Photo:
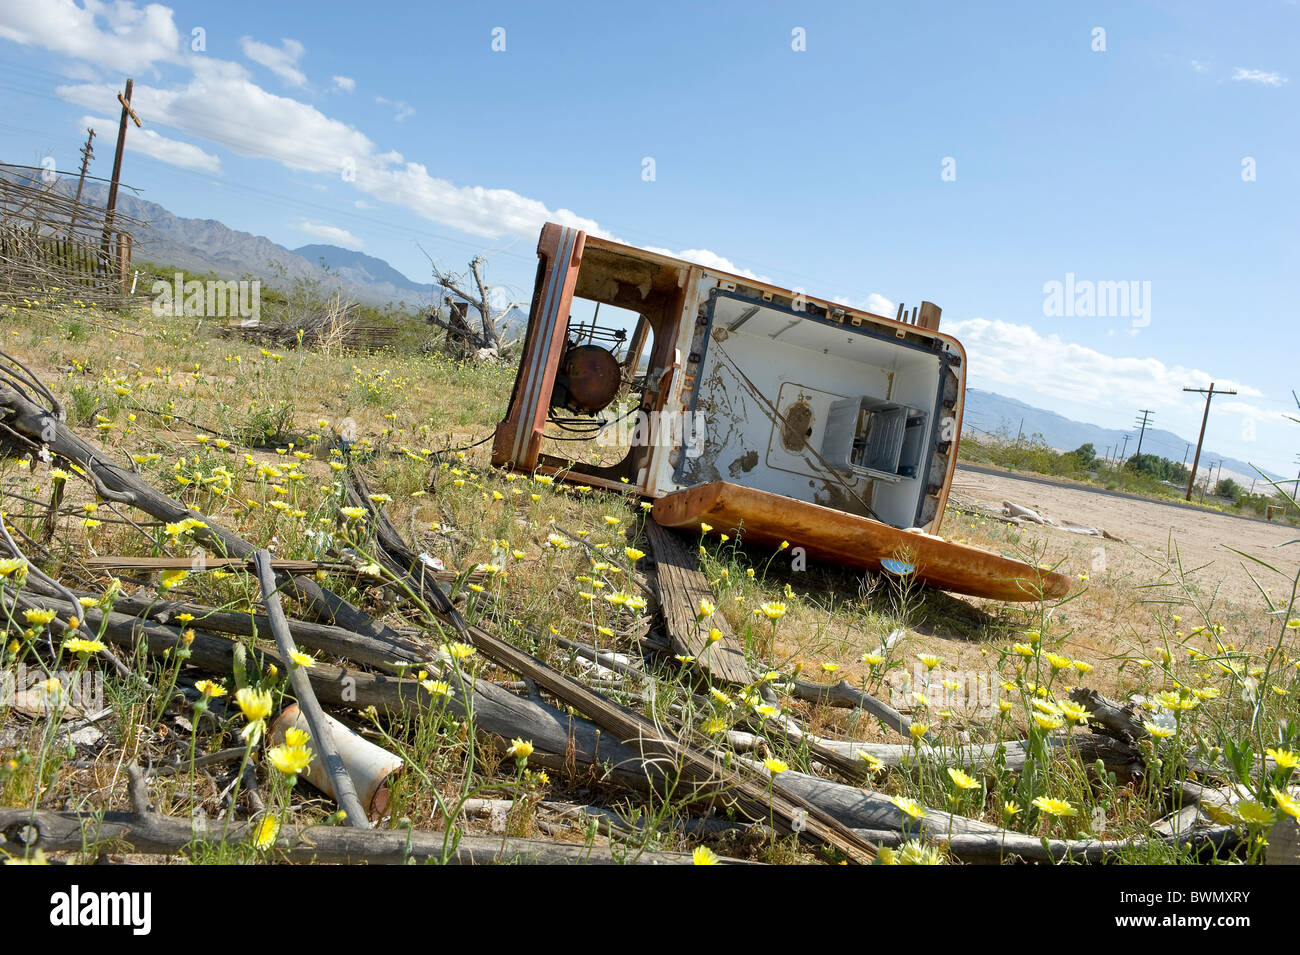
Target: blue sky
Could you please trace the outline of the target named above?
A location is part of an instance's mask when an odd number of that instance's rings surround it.
[[[130,74],[144,130],[130,130],[123,179],[179,215],[212,218],[292,247],[323,240],[362,249],[427,282],[427,253],[452,266],[485,251],[492,279],[523,300],[531,288],[537,230],[548,217],[878,311],[932,299],[970,354],[969,383],[1110,428],[1130,426],[1139,407],[1156,410],[1155,424],[1195,438],[1202,404],[1180,388],[1218,382],[1240,394],[1215,400],[1206,446],[1287,474],[1300,447],[1300,427],[1283,416],[1295,410],[1296,277],[1300,274],[1300,3],[1276,0],[1236,5],[1201,3],[650,4],[508,4],[204,3],[138,4],[44,0],[0,7],[0,159],[73,169],[88,118],[97,127],[95,174],[109,173],[119,88]],[[1127,313],[1083,307],[1049,315],[1047,288],[1071,274],[1078,283],[1138,283]]]

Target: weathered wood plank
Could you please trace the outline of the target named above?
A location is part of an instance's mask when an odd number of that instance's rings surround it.
[[[694,554],[690,553],[677,536],[651,520],[645,524],[654,564],[653,580],[674,653],[693,656],[695,665],[718,682],[742,685],[752,682],[742,646],[721,614],[717,612],[702,622],[698,620],[701,600],[712,600],[713,594]],[[723,637],[715,643],[709,644],[708,635],[712,628],[718,629]]]

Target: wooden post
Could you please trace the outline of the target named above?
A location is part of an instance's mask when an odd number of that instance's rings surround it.
[[[651,331],[650,324],[644,316],[640,316],[633,332],[623,364],[623,378],[626,383],[630,383],[636,374],[639,361],[647,339]]]
[[[1236,390],[1224,391],[1215,391],[1213,381],[1209,389],[1183,388],[1184,392],[1206,393],[1206,400],[1202,423],[1191,470],[1185,495],[1185,500],[1190,501],[1191,494],[1194,484],[1205,432],[1211,400],[1217,394],[1236,394]]]
[[[933,331],[938,331],[942,311],[940,307],[929,301],[923,301],[920,307],[920,314],[918,323],[919,327]]]
[[[96,134],[94,128],[89,128],[87,140],[81,151],[82,159],[77,190],[72,211],[70,217],[68,232],[68,240],[72,239],[74,235],[77,214],[80,204],[89,163],[93,156],[92,140]]]
[[[134,122],[138,128],[143,124],[130,106],[133,87],[133,78],[127,78],[125,86],[125,93],[118,96],[122,109],[113,167],[107,202],[104,228],[101,245],[102,256],[107,261],[109,256],[111,235],[118,191],[128,118]]]
[[[119,232],[116,235],[116,261],[118,277],[123,295],[130,295],[130,272],[132,245],[132,238],[130,234]]]

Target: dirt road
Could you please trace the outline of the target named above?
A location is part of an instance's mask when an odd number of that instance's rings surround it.
[[[1195,576],[1206,593],[1221,583],[1223,597],[1235,604],[1261,604],[1261,599],[1243,565],[1249,566],[1264,586],[1272,588],[1276,598],[1290,592],[1290,580],[1300,568],[1300,544],[1279,548],[1279,544],[1300,536],[1297,528],[1129,498],[1017,475],[992,474],[959,467],[954,482],[951,504],[974,504],[997,511],[1005,499],[1059,522],[1103,528],[1124,543],[1028,524],[1024,534],[1047,545],[1049,557],[1069,554],[1063,570],[1073,573],[1130,573],[1139,578],[1155,580],[1160,571],[1142,555],[1162,561],[1164,553],[1175,547],[1186,568],[1208,565]],[[1227,548],[1233,547],[1273,564],[1287,575],[1286,579],[1250,562]],[[958,527],[945,524],[942,534],[950,538],[960,536]]]

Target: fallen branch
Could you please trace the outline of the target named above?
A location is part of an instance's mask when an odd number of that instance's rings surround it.
[[[1140,712],[1134,704],[1120,704],[1091,689],[1077,687],[1070,692],[1070,699],[1083,706],[1090,712],[1089,721],[1117,736],[1132,743],[1142,740],[1149,735],[1143,724]]]
[[[414,665],[431,662],[431,654],[413,642],[381,639],[333,625],[293,619],[288,621],[289,630],[297,644],[357,663],[391,672],[399,670],[402,665]],[[196,603],[160,599],[145,591],[130,595],[118,596],[113,605],[114,611],[132,616],[152,619],[164,624],[184,613],[194,618],[190,625],[211,632],[249,637],[270,633],[270,621],[266,615],[252,612],[219,611]],[[29,578],[28,588],[47,593],[43,588],[33,585]],[[73,591],[78,596],[96,596],[87,592]]]
[[[300,710],[308,723],[312,739],[327,770],[336,800],[345,813],[346,822],[352,828],[370,829],[367,814],[358,796],[353,782],[340,756],[325,715],[313,691],[307,668],[299,665],[292,659],[296,649],[279,598],[269,551],[259,550],[254,554],[254,563],[272,633],[281,657],[288,663],[288,677]]]
[[[796,679],[788,682],[790,695],[802,701],[826,704],[833,706],[861,709],[873,716],[905,738],[910,738],[911,720],[884,702],[843,680],[833,685],[823,685],[804,680]]]

